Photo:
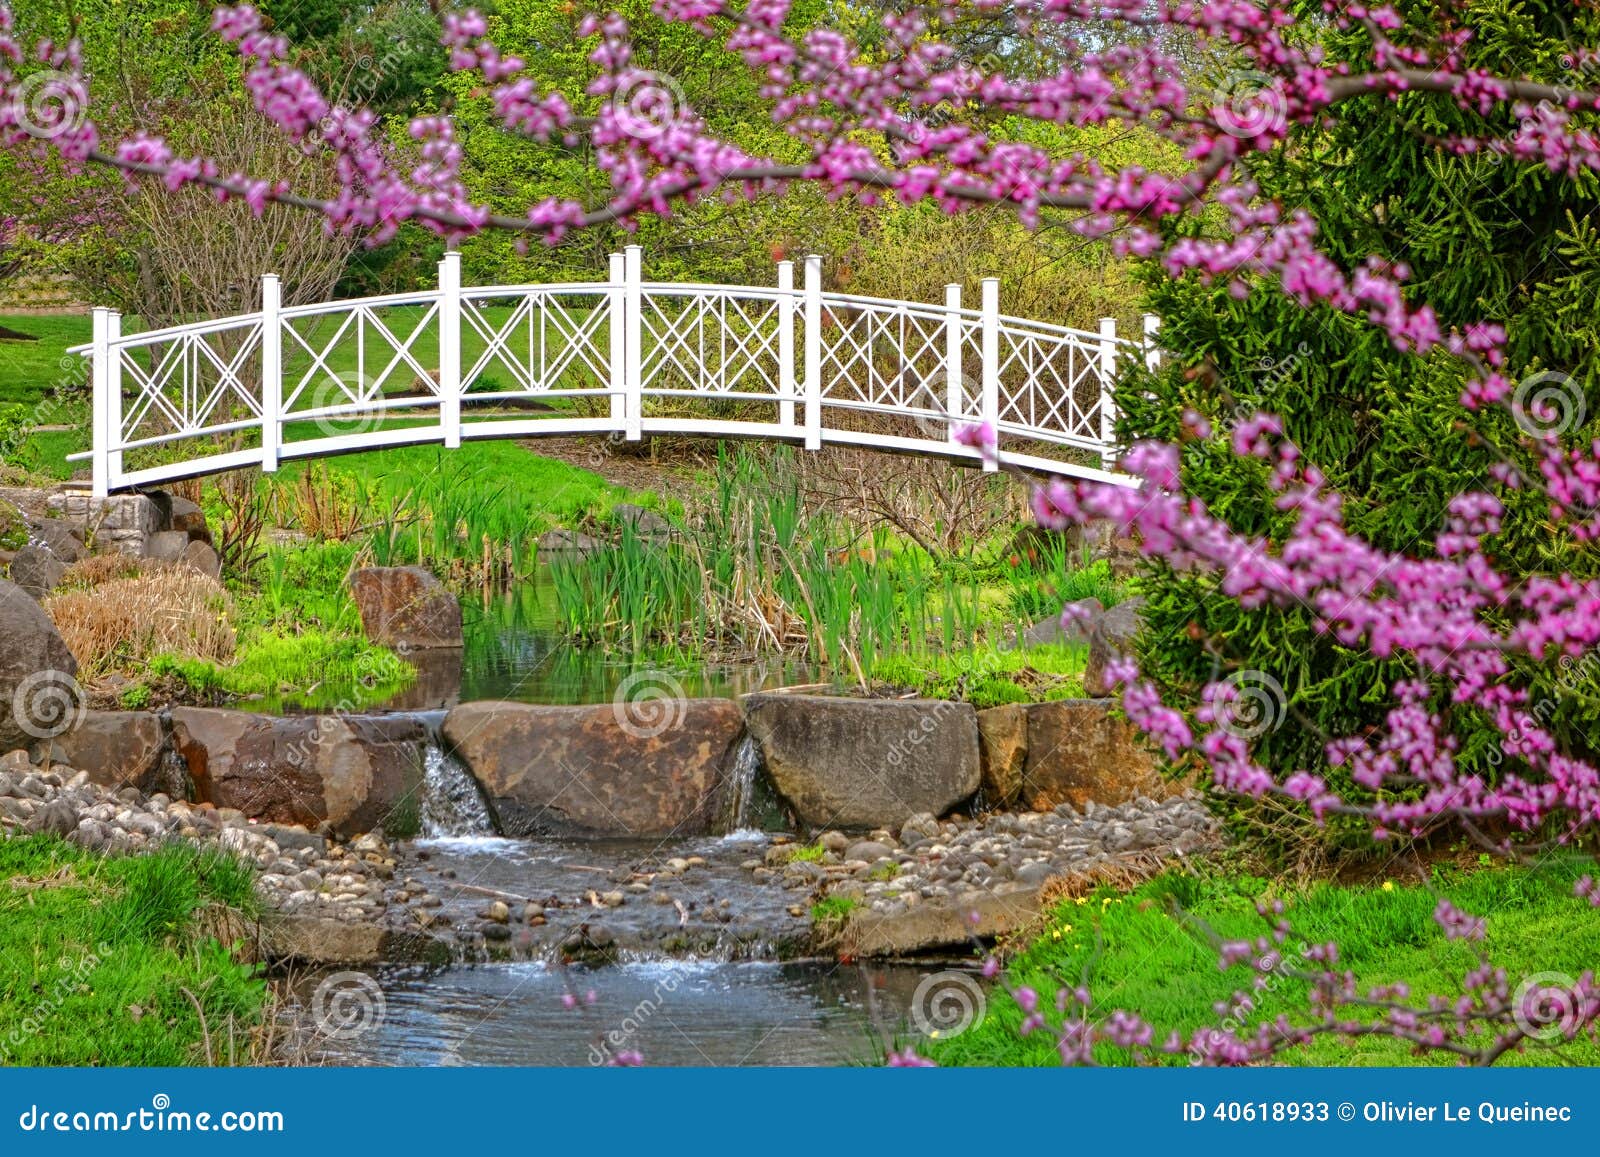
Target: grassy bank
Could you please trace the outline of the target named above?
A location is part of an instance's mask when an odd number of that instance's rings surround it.
[[[175,845],[146,856],[104,859],[50,837],[0,839],[0,1062],[13,1065],[84,1066],[167,1066],[258,1062],[259,1031],[270,997],[256,966],[236,963],[214,935],[239,917],[255,913],[250,871],[234,859]]]
[[[979,710],[1004,704],[1046,702],[1083,696],[1082,676],[1087,660],[1087,645],[1050,644],[1022,649],[1001,649],[995,646],[955,653],[931,651],[881,657],[873,665],[870,673],[872,682],[891,690],[911,691],[922,697],[967,701]]]
[[[1406,981],[1414,994],[1458,994],[1461,977],[1477,964],[1475,944],[1446,938],[1431,916],[1442,895],[1464,910],[1487,918],[1486,951],[1496,964],[1507,969],[1513,990],[1523,976],[1552,971],[1575,977],[1600,963],[1600,920],[1587,902],[1572,895],[1573,875],[1553,868],[1539,873],[1520,868],[1473,871],[1437,867],[1428,887],[1391,881],[1355,887],[1323,882],[1297,891],[1254,877],[1164,875],[1125,895],[1107,891],[1056,905],[1042,933],[1008,967],[1012,984],[1034,986],[1047,1010],[1061,985],[1088,985],[1100,1017],[1119,1007],[1136,1011],[1157,1027],[1157,1037],[1175,1028],[1185,1034],[1224,1022],[1215,1007],[1235,1007],[1237,990],[1250,991],[1254,971],[1247,965],[1220,971],[1215,952],[1197,929],[1206,926],[1225,939],[1253,939],[1267,930],[1254,908],[1259,898],[1283,898],[1294,930],[1289,946],[1335,942],[1340,948],[1339,965],[1352,971],[1362,987]],[[991,992],[983,1023],[930,1049],[939,1063],[955,1065],[1045,1065],[1057,1063],[1052,1033],[1017,1034],[1023,1014],[1006,992]],[[1377,1036],[1351,1042],[1330,1035],[1286,1053],[1283,1062],[1300,1065],[1398,1065],[1419,1063],[1407,1046]],[[1274,973],[1266,989],[1252,994],[1256,1007],[1239,1021],[1245,1028],[1306,1011],[1306,983]],[[1501,1064],[1600,1064],[1600,1047],[1592,1041],[1555,1048],[1536,1048],[1506,1057]],[[1101,1063],[1127,1063],[1124,1051],[1102,1045]],[[1436,1052],[1425,1063],[1450,1064],[1453,1058]],[[1171,1058],[1173,1064],[1189,1064],[1188,1055]]]

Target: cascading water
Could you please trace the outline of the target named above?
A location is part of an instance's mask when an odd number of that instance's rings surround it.
[[[730,783],[724,831],[731,835],[747,832],[758,827],[757,816],[756,782],[761,763],[760,747],[747,732],[736,749],[730,776]]]
[[[494,824],[487,804],[477,783],[462,763],[435,742],[429,743],[425,753],[424,770],[424,788],[421,810],[422,835],[427,838],[494,834]]]

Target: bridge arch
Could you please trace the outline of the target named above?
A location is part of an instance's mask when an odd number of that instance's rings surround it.
[[[997,432],[1007,461],[1037,472],[1126,483],[1115,471],[1113,380],[1122,357],[1158,364],[1153,317],[1137,342],[1120,337],[1111,318],[1095,334],[1001,314],[998,279],[984,280],[978,309],[963,305],[960,286],[949,286],[943,304],[915,303],[822,291],[822,258],[806,257],[797,286],[795,262],[780,262],[771,287],[645,281],[640,247],[612,255],[606,282],[464,287],[458,253],[443,257],[437,287],[414,292],[284,307],[276,276],[263,277],[260,311],[126,335],[116,311],[95,309],[92,343],[73,350],[89,358],[94,401],[92,450],[73,457],[92,460],[95,496],[248,466],[274,471],[284,461],[428,442],[454,448],[466,440],[588,434],[631,440],[658,433],[772,439],[816,449],[828,443],[932,455],[978,466],[979,453],[954,439],[962,425],[987,421]]]

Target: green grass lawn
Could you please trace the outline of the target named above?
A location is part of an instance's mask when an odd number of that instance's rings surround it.
[[[1068,900],[1056,906],[1044,931],[1009,965],[1011,982],[1036,988],[1047,1011],[1062,984],[1090,986],[1099,1016],[1121,1007],[1139,1014],[1155,1026],[1158,1043],[1172,1028],[1187,1034],[1223,1022],[1213,1007],[1220,1001],[1232,1008],[1236,990],[1249,990],[1254,973],[1246,964],[1221,972],[1215,952],[1185,921],[1201,921],[1226,939],[1252,939],[1266,930],[1254,907],[1259,896],[1280,896],[1290,904],[1291,947],[1334,941],[1340,946],[1339,966],[1352,970],[1363,990],[1379,983],[1408,982],[1414,994],[1459,994],[1460,977],[1475,966],[1475,945],[1446,939],[1431,915],[1442,894],[1470,913],[1487,917],[1487,950],[1494,962],[1508,971],[1513,990],[1522,977],[1546,971],[1576,976],[1600,965],[1600,913],[1572,893],[1573,875],[1557,869],[1537,874],[1519,868],[1476,871],[1437,869],[1432,888],[1391,883],[1360,887],[1320,883],[1298,894],[1284,894],[1263,879],[1165,875],[1125,895],[1106,891],[1080,901]],[[949,1065],[1045,1065],[1057,1063],[1052,1034],[1017,1035],[1022,1012],[1004,991],[992,990],[985,1021],[961,1035],[931,1044],[931,1056]],[[1398,1042],[1375,1037],[1350,1042],[1330,1035],[1283,1055],[1284,1062],[1301,1065],[1454,1064],[1453,1058],[1440,1052],[1418,1060]],[[1242,1022],[1247,1028],[1284,1014],[1305,1017],[1305,983],[1277,975]],[[1600,1064],[1600,1047],[1592,1041],[1555,1048],[1535,1048],[1503,1058],[1502,1064]],[[1123,1051],[1102,1045],[1102,1063],[1127,1063]],[[1170,1063],[1188,1064],[1186,1054]]]
[[[1088,647],[1076,644],[1051,644],[1022,649],[1002,649],[992,646],[952,653],[925,651],[879,657],[873,664],[869,674],[874,682],[911,689],[925,697],[970,701],[977,710],[1008,703],[1028,703],[1082,697],[1082,674],[1087,663]]]
[[[221,1064],[257,1061],[251,1040],[268,1004],[268,989],[256,966],[234,963],[227,949],[205,933],[209,916],[226,909],[250,916],[255,910],[250,870],[238,861],[177,844],[148,855],[110,859],[91,854],[52,837],[0,838],[0,1064],[41,1066],[173,1066],[206,1063],[208,1033],[213,1059]]]

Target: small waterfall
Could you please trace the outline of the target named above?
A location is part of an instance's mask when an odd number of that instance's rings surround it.
[[[748,831],[758,827],[758,812],[756,796],[756,782],[761,763],[760,748],[752,736],[746,733],[741,739],[736,749],[730,776],[724,831],[729,834]]]
[[[488,806],[477,783],[465,766],[436,742],[430,742],[426,749],[424,765],[424,787],[421,810],[422,834],[427,838],[473,835],[494,835],[495,827]]]

